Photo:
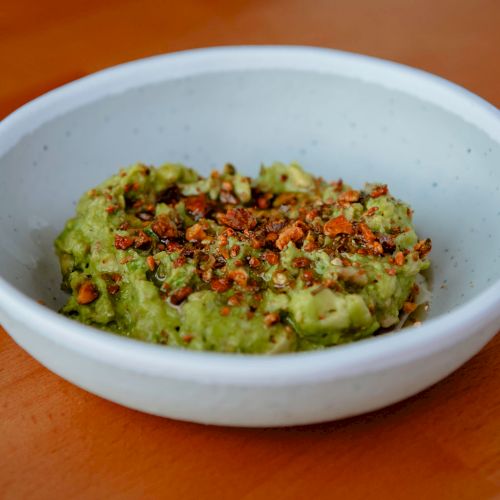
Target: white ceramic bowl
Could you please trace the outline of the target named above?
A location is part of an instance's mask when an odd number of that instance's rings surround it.
[[[0,319],[15,341],[51,370],[79,386],[118,403],[150,413],[199,422],[251,426],[275,426],[318,422],[366,412],[409,397],[446,376],[475,354],[494,335],[500,325],[500,113],[494,107],[456,85],[420,71],[381,60],[323,49],[296,47],[229,47],[176,53],[130,63],[101,72],[55,90],[19,109],[0,124],[0,269]],[[419,234],[433,239],[434,300],[429,317],[423,326],[323,351],[266,357],[190,352],[147,344],[95,330],[56,314],[65,297],[59,290],[60,274],[51,244],[83,192],[119,169],[138,160],[154,164],[170,161],[185,162],[205,172],[229,160],[249,174],[255,175],[261,162],[297,160],[315,173],[331,179],[341,178],[358,187],[365,181],[389,182],[391,191],[414,206]]]

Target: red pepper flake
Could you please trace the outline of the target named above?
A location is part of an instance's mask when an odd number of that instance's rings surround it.
[[[185,343],[189,343],[193,340],[194,336],[190,334],[183,334],[181,338]]]
[[[223,316],[228,316],[230,313],[230,307],[226,306],[223,306],[220,310],[220,314]]]
[[[234,265],[238,267],[240,267],[244,265],[243,261],[241,259],[237,259],[239,260],[234,261]]]
[[[395,276],[396,274],[396,269],[394,268],[388,268],[387,270],[386,268],[386,273],[390,275],[391,276]]]
[[[114,242],[115,248],[119,249],[124,250],[128,248],[133,244],[134,240],[129,236],[122,236],[118,234],[115,234]]]
[[[324,234],[330,237],[334,237],[340,234],[353,234],[354,231],[352,223],[343,215],[340,215],[332,219],[331,219],[324,224],[323,230]]]
[[[405,258],[403,252],[399,251],[400,252],[397,252],[394,258],[394,261],[396,265],[401,266],[404,264],[405,260]]]
[[[213,278],[210,283],[211,289],[219,293],[222,293],[228,290],[231,286],[231,280],[227,278]]]
[[[90,281],[84,281],[80,286],[78,290],[77,296],[77,300],[78,304],[82,305],[86,305],[91,303],[98,298],[99,294],[97,287]]]
[[[154,257],[151,255],[149,255],[146,260],[146,262],[148,266],[151,271],[155,271],[154,270],[156,266],[156,263]]]
[[[381,196],[385,195],[388,193],[388,189],[387,185],[378,185],[380,186],[376,186],[372,191],[370,195],[373,198],[377,198]]]
[[[186,286],[185,286],[180,288],[173,293],[170,298],[170,302],[174,305],[178,305],[184,301],[193,291],[192,287]]]

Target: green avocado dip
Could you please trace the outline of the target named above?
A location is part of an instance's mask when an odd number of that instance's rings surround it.
[[[398,325],[417,308],[422,283],[420,272],[429,266],[430,239],[419,240],[415,232],[409,206],[390,195],[386,185],[372,184],[358,191],[339,181],[329,182],[305,172],[298,164],[264,166],[256,180],[239,174],[231,164],[205,178],[192,169],[178,164],[167,164],[157,168],[138,164],[123,170],[82,196],[74,216],[54,242],[63,275],[62,287],[72,295],[60,312],[85,324],[149,342],[198,350],[244,353],[275,353],[317,349],[362,339]]]

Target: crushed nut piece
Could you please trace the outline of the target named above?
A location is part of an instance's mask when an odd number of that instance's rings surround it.
[[[204,229],[203,225],[200,223],[196,223],[190,227],[187,228],[185,234],[186,240],[191,242],[198,241],[202,241],[207,238],[207,234]]]
[[[156,218],[155,222],[152,223],[151,228],[158,237],[164,239],[170,239],[178,237],[178,231],[176,225],[172,222],[168,216],[161,214]]]
[[[404,254],[400,251],[398,252],[397,252],[394,258],[394,261],[396,265],[401,266],[404,264],[405,260]]]
[[[134,242],[133,238],[128,236],[123,236],[116,234],[115,235],[114,242],[115,248],[119,249],[124,250],[130,247]]]
[[[274,312],[273,313],[269,313],[264,316],[264,322],[266,325],[267,326],[271,326],[279,322],[280,321],[280,317],[278,313]]]
[[[340,234],[353,234],[354,231],[352,223],[343,215],[339,215],[325,223],[323,229],[324,234],[330,237],[334,237]]]
[[[372,198],[376,198],[387,194],[388,193],[388,189],[387,185],[379,185],[374,188],[370,194],[370,195]]]
[[[230,227],[236,230],[242,231],[246,229],[252,229],[256,226],[257,222],[255,218],[249,210],[242,208],[237,208],[235,209],[229,209],[226,214],[219,217],[221,223]]]
[[[275,243],[278,249],[283,250],[287,246],[289,242],[297,242],[301,240],[305,235],[303,230],[297,223],[293,225],[288,227],[287,227],[280,233],[278,238]]]
[[[349,190],[340,194],[338,198],[339,201],[344,202],[351,203],[356,202],[360,199],[360,195],[359,191],[353,190]]]
[[[296,268],[304,268],[309,267],[311,263],[310,259],[309,259],[305,257],[296,257],[298,258],[294,258],[292,262],[292,266]]]
[[[231,280],[227,278],[213,278],[210,283],[211,289],[219,293],[222,293],[228,290],[231,286]]]
[[[97,299],[99,295],[98,289],[92,282],[87,280],[83,282],[80,286],[78,290],[77,296],[77,300],[78,304],[82,305],[86,305],[91,303]]]
[[[404,302],[403,307],[404,312],[410,314],[415,311],[416,307],[417,309],[417,304],[412,302]]]
[[[149,255],[146,260],[146,262],[148,266],[151,271],[155,271],[154,270],[156,266],[156,263],[154,257],[151,255]]]
[[[193,291],[193,289],[189,286],[185,286],[180,288],[173,293],[170,298],[170,302],[174,305],[178,305],[182,303]]]

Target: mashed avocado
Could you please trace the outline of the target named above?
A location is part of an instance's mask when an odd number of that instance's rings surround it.
[[[263,168],[255,180],[239,174],[231,165],[205,178],[183,165],[168,164],[155,168],[139,164],[123,170],[83,196],[77,207],[76,216],[69,220],[55,242],[63,277],[62,285],[71,295],[62,313],[83,323],[145,341],[200,350],[251,353],[273,353],[323,348],[368,337],[381,329],[392,327],[416,308],[418,274],[429,266],[430,240],[419,240],[411,223],[412,211],[408,206],[390,195],[386,185],[366,185],[363,190],[354,190],[341,181],[327,182],[306,172],[298,165],[277,163]]]

